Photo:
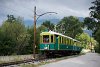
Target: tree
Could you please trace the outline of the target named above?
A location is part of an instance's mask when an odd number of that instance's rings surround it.
[[[95,18],[97,20],[96,23],[97,21],[100,25],[100,0],[96,0],[93,2],[91,3],[95,6],[90,7],[89,9],[91,10],[90,15],[91,13],[91,17]]]
[[[13,21],[8,21],[8,18],[7,21],[5,21],[1,27],[2,37],[2,39],[0,40],[2,44],[0,44],[0,45],[2,48],[1,47],[0,52],[2,49],[2,52],[0,54],[5,55],[10,55],[14,53],[21,54],[23,49],[27,44],[28,46],[28,42],[30,35],[28,34],[24,24],[23,25],[23,21],[21,20],[18,19],[20,18],[16,18],[16,20],[12,22]]]
[[[73,16],[68,16],[70,17],[65,17],[57,24],[57,28],[58,32],[62,33],[73,38],[75,38],[76,35],[82,33],[82,26],[81,28],[82,24],[78,19],[79,18],[77,18]]]
[[[100,28],[96,33],[96,39],[100,44]]]
[[[95,20],[93,18],[87,17],[84,19],[84,27],[85,27],[89,30],[95,31],[97,28],[95,27],[97,27],[95,23]]]
[[[93,31],[93,35],[95,36],[95,32],[96,33],[99,28],[100,30],[100,0],[96,0],[93,2],[91,3],[95,6],[92,6],[89,8],[90,12],[90,16],[92,17],[86,17],[84,21],[84,25],[89,29]]]
[[[43,25],[42,25],[38,27],[37,26],[36,37],[36,53],[38,53],[39,46],[40,42],[40,33],[45,31],[45,30],[48,28]],[[28,53],[32,53],[33,52],[33,48],[34,36],[34,30],[33,32],[34,28],[33,27],[29,27],[27,30],[29,35],[30,33],[31,36],[29,42],[29,44],[26,49],[29,50]]]
[[[89,8],[90,12],[90,17],[86,17],[84,21],[84,25],[88,27],[87,28],[93,31],[93,35],[98,42],[99,44],[98,45],[100,45],[100,43],[97,37],[99,37],[99,35],[97,35],[97,34],[100,29],[100,0],[96,0],[91,3],[94,5]],[[98,46],[97,49],[99,49],[100,47]],[[99,52],[100,52],[100,51],[99,50]]]
[[[14,16],[15,15],[7,15],[7,19],[8,17],[7,21],[11,23],[17,20],[16,19]]]
[[[43,22],[43,24],[41,25],[43,25],[49,29],[50,30],[54,30],[54,24],[49,21],[45,20],[47,21]]]
[[[95,20],[95,23],[90,23],[95,27],[92,27],[96,30],[93,30],[94,34],[95,36],[95,34],[98,30],[99,28],[100,30],[100,0],[96,0],[93,2],[91,3],[95,6],[90,7],[89,9],[91,10],[90,15],[91,13],[91,18],[92,16],[94,20],[93,21]]]
[[[82,33],[81,35],[77,35],[76,38],[78,40],[81,42],[83,48],[87,49],[91,49],[91,43],[92,41],[92,46],[95,46],[96,41],[95,41],[93,37],[91,37],[86,33]]]
[[[96,52],[99,52],[100,54],[100,29],[96,32],[95,37],[98,42],[98,43],[95,47]]]

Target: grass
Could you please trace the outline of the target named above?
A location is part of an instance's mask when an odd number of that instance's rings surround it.
[[[8,61],[4,60],[0,60],[0,63],[5,63],[10,62],[21,61],[22,59],[17,57],[12,60],[8,59]]]
[[[8,62],[2,61],[0,61],[0,65],[2,63],[6,63]]]
[[[45,64],[52,63],[50,61],[44,61],[39,63],[39,64],[37,64],[37,66],[40,66],[40,65],[45,65]],[[53,61],[52,62],[53,62]]]
[[[31,58],[33,57],[30,55],[16,55],[14,56],[0,56],[0,63],[4,63],[11,62],[20,61]]]

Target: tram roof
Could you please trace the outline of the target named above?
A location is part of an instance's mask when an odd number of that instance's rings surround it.
[[[74,41],[81,42],[68,36],[66,36],[62,34],[52,31],[50,31],[47,33],[58,35],[71,39]],[[42,33],[44,33],[43,31]]]

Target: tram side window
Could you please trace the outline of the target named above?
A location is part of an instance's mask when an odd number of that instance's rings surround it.
[[[64,38],[64,44],[66,44],[66,38]]]
[[[70,45],[72,45],[72,40],[70,40]]]
[[[43,43],[49,43],[49,35],[43,35]]]
[[[76,46],[76,41],[74,41],[74,45]]]
[[[72,45],[72,40],[70,40],[70,45]]]
[[[62,45],[63,43],[63,36],[62,38]]]
[[[59,44],[61,44],[61,37],[59,37]]]
[[[51,35],[51,43],[53,43],[53,35]]]

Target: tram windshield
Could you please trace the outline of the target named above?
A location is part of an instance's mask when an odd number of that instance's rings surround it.
[[[43,35],[43,43],[49,43],[49,35]]]

